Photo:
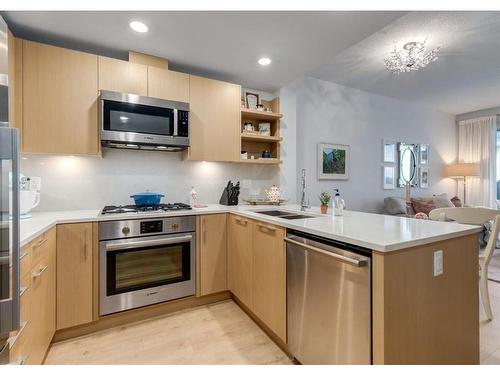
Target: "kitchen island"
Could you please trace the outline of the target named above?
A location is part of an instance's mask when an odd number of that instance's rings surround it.
[[[286,317],[286,286],[284,262],[286,251],[284,237],[289,229],[341,243],[364,248],[371,253],[371,322],[371,354],[369,364],[479,364],[479,331],[477,234],[482,228],[455,223],[426,221],[350,211],[346,211],[342,217],[320,214],[315,208],[304,213],[310,217],[292,220],[271,216],[256,212],[276,209],[269,206],[234,206],[209,205],[205,208],[164,213],[137,213],[100,215],[100,210],[70,211],[35,213],[21,224],[21,241],[24,246],[51,228],[85,222],[97,231],[99,221],[145,219],[194,215],[198,217],[197,242],[198,262],[197,267],[198,291],[196,296],[137,309],[103,317],[97,315],[96,258],[94,253],[94,297],[94,313],[92,322],[58,331],[55,339],[62,339],[112,326],[114,321],[123,322],[126,316],[136,316],[139,320],[151,316],[156,308],[158,314],[173,310],[171,306],[189,307],[189,300],[194,304],[207,303],[216,299],[232,297],[283,349],[287,350]],[[219,229],[227,232],[227,243],[218,242],[218,246],[223,246],[227,258],[210,258],[210,263],[205,267],[205,253],[209,251],[210,236]],[[219,294],[201,293],[205,270],[211,272],[220,271],[215,280],[224,288]],[[206,234],[203,218],[226,216],[228,225],[220,221]],[[260,267],[260,275],[242,280],[233,279],[247,273],[253,266]],[[231,223],[239,221],[247,223],[254,231],[235,230]],[[58,256],[67,249],[58,235]],[[296,213],[299,207],[291,205],[279,209]],[[243,265],[233,261],[236,255],[243,256]],[[252,283],[251,287],[240,288],[241,283]],[[94,243],[94,252],[98,252],[98,246]],[[248,251],[253,251],[253,255],[248,258]],[[99,237],[94,234],[92,242]],[[267,243],[266,236],[273,239]]]

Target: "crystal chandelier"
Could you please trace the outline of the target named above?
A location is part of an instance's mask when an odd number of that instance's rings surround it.
[[[396,74],[404,72],[416,71],[426,66],[433,61],[437,60],[438,56],[437,57],[438,52],[441,47],[439,46],[432,50],[426,50],[425,42],[409,42],[403,45],[403,49],[398,51],[395,46],[388,58],[384,59],[384,64],[388,70]]]

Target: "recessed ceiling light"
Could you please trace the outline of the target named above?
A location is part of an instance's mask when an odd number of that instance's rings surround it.
[[[271,59],[267,57],[263,57],[258,60],[258,62],[259,64],[265,66],[270,64],[271,63]]]
[[[147,25],[142,22],[138,21],[131,21],[129,24],[130,27],[135,31],[140,33],[144,33],[148,31],[148,29]]]

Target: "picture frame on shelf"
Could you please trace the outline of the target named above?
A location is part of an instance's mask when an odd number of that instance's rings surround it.
[[[396,178],[395,167],[393,166],[384,166],[382,167],[383,171],[383,188],[384,190],[388,190],[395,189],[396,185]]]
[[[382,148],[383,162],[386,163],[395,163],[396,161],[396,143],[395,141],[383,140],[383,150]]]
[[[318,179],[323,180],[321,179],[345,180],[349,179],[350,169],[350,145],[319,143],[317,149]]]
[[[245,100],[247,108],[250,109],[257,110],[257,108],[260,103],[260,95],[256,93],[249,92],[245,92]]]
[[[426,167],[421,166],[420,168],[419,166],[419,187],[425,189],[429,188],[430,183],[429,168],[425,166]]]
[[[419,163],[425,165],[427,165],[429,161],[429,145],[427,144],[420,144],[419,147]]]

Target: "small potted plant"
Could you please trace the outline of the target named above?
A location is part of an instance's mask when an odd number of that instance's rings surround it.
[[[320,208],[322,214],[326,214],[328,210],[328,206],[330,202],[331,198],[331,194],[330,193],[325,191],[320,194],[319,197],[321,204]]]

